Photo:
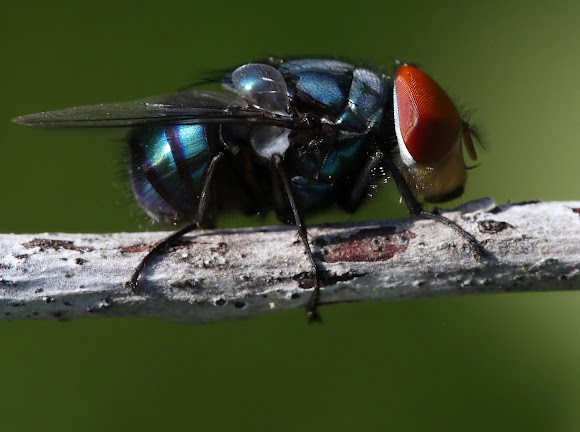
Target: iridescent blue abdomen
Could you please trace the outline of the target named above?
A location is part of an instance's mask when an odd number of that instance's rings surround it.
[[[173,126],[137,128],[129,137],[130,151],[130,165],[131,181],[134,193],[141,207],[153,218],[167,222],[174,222],[186,219],[193,219],[196,214],[200,195],[207,169],[212,158],[211,143],[214,139],[216,125],[177,125]]]

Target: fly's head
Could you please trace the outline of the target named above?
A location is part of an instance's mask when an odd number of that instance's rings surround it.
[[[428,202],[440,202],[459,197],[463,192],[467,177],[463,153],[464,147],[472,160],[476,160],[477,156],[473,142],[473,132],[469,124],[462,119],[457,109],[445,91],[429,76],[414,66],[403,64],[396,71],[393,88],[394,121],[399,153],[398,165],[408,184],[414,192]]]

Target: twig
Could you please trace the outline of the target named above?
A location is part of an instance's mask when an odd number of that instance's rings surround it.
[[[169,233],[71,234],[0,234],[0,319],[58,318],[62,320],[94,316],[146,316],[193,322],[206,322],[254,316],[263,312],[303,306],[310,293],[309,264],[293,227],[266,228],[194,232],[144,271],[137,296],[125,284],[133,269],[151,246]],[[388,300],[498,292],[567,290],[580,288],[580,202],[556,202],[517,204],[498,208],[489,198],[469,203],[455,211],[443,213],[479,238],[491,257],[477,260],[458,233],[441,224],[415,218],[327,227],[308,227],[315,256],[325,271],[321,304],[360,301]]]

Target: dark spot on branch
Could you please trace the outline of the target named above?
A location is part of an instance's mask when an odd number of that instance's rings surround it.
[[[134,245],[119,247],[118,250],[122,253],[135,253],[148,252],[150,251],[152,247],[148,245],[144,244],[136,244],[138,245]]]
[[[245,303],[241,301],[236,301],[234,304],[235,308],[240,309],[245,307]]]
[[[218,253],[222,255],[225,255],[228,250],[228,246],[227,243],[223,242],[217,242],[219,243],[215,246],[217,247],[211,247],[210,250],[211,252]]]
[[[216,300],[215,304],[218,306],[223,306],[228,302],[224,299],[220,298],[221,299]]]
[[[339,275],[329,273],[323,274],[321,280],[325,286],[329,285],[333,285],[339,282],[349,281],[357,278],[366,275],[366,273],[359,273],[347,271],[346,273]]]
[[[321,272],[319,276],[320,278],[320,285],[323,287],[333,285],[339,282],[344,281],[348,281],[365,275],[367,273],[358,273],[349,271],[343,274],[338,275],[330,272]],[[298,282],[299,287],[302,289],[310,289],[314,287],[314,280],[311,273],[307,272],[302,272],[295,275],[291,278]],[[299,298],[299,293],[292,293],[292,298]],[[298,295],[294,297],[294,294]]]
[[[81,252],[89,252],[94,249],[90,247],[83,247],[75,246],[72,241],[59,240],[49,239],[42,239],[36,238],[21,245],[28,249],[38,247],[42,251],[47,249],[60,250],[60,249],[71,250]]]
[[[495,234],[509,228],[515,228],[511,224],[502,221],[488,220],[478,222],[478,228],[481,233],[488,234]]]
[[[310,289],[314,287],[314,280],[311,273],[309,272],[302,272],[292,276],[292,279],[298,282],[298,284],[299,288],[304,289]],[[321,284],[322,286],[322,282],[321,280]]]
[[[75,260],[75,264],[79,265],[83,265],[83,264],[88,261],[87,260],[80,258],[76,258]]]
[[[199,278],[195,279],[186,279],[188,280],[174,282],[169,285],[173,288],[176,288],[182,290],[188,290],[194,292],[200,292],[205,289],[204,284],[203,286],[204,278]]]
[[[44,298],[43,296],[43,301],[47,303],[54,303],[55,300],[54,297],[49,296],[45,296]]]

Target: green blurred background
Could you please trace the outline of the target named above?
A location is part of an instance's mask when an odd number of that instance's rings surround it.
[[[357,59],[389,68],[395,59],[417,62],[472,113],[472,121],[484,131],[487,151],[481,153],[481,166],[471,172],[466,196],[454,204],[488,195],[500,203],[530,199],[579,200],[575,175],[580,157],[578,149],[580,81],[580,4],[576,1],[522,1],[319,2],[65,1],[12,2],[2,7],[1,130],[0,185],[1,191],[0,232],[106,232],[156,229],[140,213],[125,184],[121,132],[35,130],[8,121],[18,115],[82,104],[135,99],[180,89],[208,69],[221,69],[268,56],[326,55]],[[210,430],[576,431],[580,429],[580,293],[553,293],[486,296],[324,307],[324,325],[308,326],[300,309],[244,321],[195,326],[143,319],[0,323],[0,430],[116,431]],[[330,215],[317,221],[374,219],[406,215],[395,191],[387,188],[356,216]],[[227,227],[249,223],[227,214],[222,221]]]

